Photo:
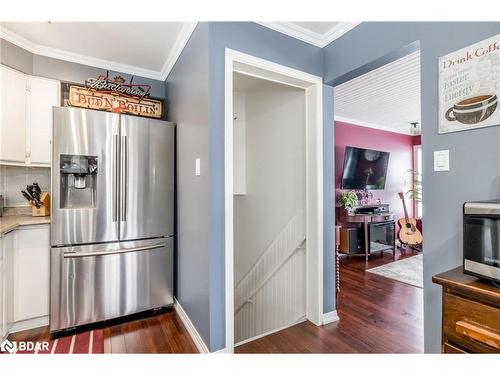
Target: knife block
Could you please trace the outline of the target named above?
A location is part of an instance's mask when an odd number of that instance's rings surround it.
[[[40,208],[35,207],[37,206],[32,206],[32,215],[33,217],[37,217],[50,216],[50,197],[49,193],[45,192],[41,192],[40,199],[42,204]]]

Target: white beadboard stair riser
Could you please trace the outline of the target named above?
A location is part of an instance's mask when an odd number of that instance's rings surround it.
[[[306,308],[306,257],[305,234],[305,213],[301,210],[291,219],[235,288],[235,342],[239,343],[274,332],[304,320]]]

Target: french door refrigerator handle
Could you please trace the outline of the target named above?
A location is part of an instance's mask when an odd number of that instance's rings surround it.
[[[113,222],[118,221],[118,187],[119,163],[119,151],[118,134],[113,134],[113,157],[112,166],[113,164],[112,173],[113,173],[112,180],[112,190]]]
[[[165,247],[165,243],[157,243],[157,244],[140,247],[133,248],[127,249],[123,249],[110,251],[90,252],[64,252],[63,257],[66,258],[77,258],[88,257],[101,256],[119,254],[143,251],[153,249]]]
[[[121,220],[126,222],[127,218],[127,188],[128,166],[128,141],[127,136],[122,136],[121,143],[122,154],[121,155],[121,198],[121,209],[120,207],[121,215]]]

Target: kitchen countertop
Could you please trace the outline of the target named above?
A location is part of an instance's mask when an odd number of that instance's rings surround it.
[[[15,215],[11,216],[6,216],[0,217],[0,236],[15,229],[20,226],[34,225],[45,224],[50,224],[50,216],[42,217],[22,216]]]

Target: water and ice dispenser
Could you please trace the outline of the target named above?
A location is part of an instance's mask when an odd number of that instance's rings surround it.
[[[68,155],[62,154],[60,157],[60,208],[93,208],[96,206],[98,163],[97,156],[75,155]]]

